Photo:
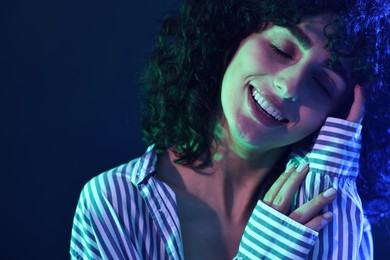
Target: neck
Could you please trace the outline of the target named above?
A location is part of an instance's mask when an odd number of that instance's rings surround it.
[[[227,143],[220,142],[215,147],[211,163],[205,167],[201,169],[191,166],[185,166],[174,163],[177,158],[173,152],[168,150],[159,157],[158,164],[158,177],[169,184],[176,192],[185,192],[199,200],[208,204],[210,208],[231,221],[236,222],[245,220],[249,217],[258,198],[258,192],[265,179],[282,155],[285,149],[280,149],[264,152],[254,151],[252,152],[242,148],[238,154],[235,148],[231,149]]]

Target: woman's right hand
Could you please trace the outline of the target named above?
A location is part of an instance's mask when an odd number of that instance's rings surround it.
[[[287,215],[291,205],[294,196],[308,172],[309,166],[304,160],[296,169],[292,163],[283,174],[278,178],[265,195],[263,201],[265,203],[281,213]],[[321,215],[318,214],[324,207],[332,202],[336,196],[336,191],[334,188],[330,188],[314,197],[314,198],[298,208],[288,215],[292,219],[315,231],[319,231],[331,221],[333,215],[332,212],[327,212]]]

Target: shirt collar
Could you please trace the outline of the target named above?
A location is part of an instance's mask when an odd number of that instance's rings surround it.
[[[155,147],[154,143],[148,147],[146,151],[142,156],[137,159],[136,159],[132,162],[134,163],[132,168],[131,181],[133,184],[137,186],[141,184],[154,175],[155,171],[155,168],[157,160],[157,156]]]

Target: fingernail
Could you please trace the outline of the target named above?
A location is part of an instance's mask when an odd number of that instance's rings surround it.
[[[331,212],[327,212],[323,214],[323,217],[328,220],[329,220],[333,217],[333,213]]]
[[[327,212],[322,215],[324,219],[322,221],[321,226],[318,231],[323,228],[330,223],[330,222],[333,217],[333,213],[331,212]]]
[[[301,172],[305,169],[308,164],[306,161],[302,161],[299,166],[298,166],[296,170],[297,172]]]
[[[336,189],[332,188],[331,188],[327,190],[323,193],[324,198],[325,197],[328,198],[334,196],[336,193]]]
[[[286,168],[285,172],[290,172],[294,167],[295,169],[295,166],[292,162],[291,164],[289,164]]]

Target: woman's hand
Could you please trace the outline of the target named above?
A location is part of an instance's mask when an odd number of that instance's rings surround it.
[[[356,84],[358,85],[355,85],[354,94],[354,101],[352,105],[348,116],[347,119],[349,121],[357,123],[360,123],[363,117],[364,113],[364,98],[362,90],[360,85]]]
[[[293,197],[308,172],[309,168],[307,162],[303,162],[296,168],[291,164],[286,170],[275,182],[266,194],[263,200],[265,203],[281,213],[286,215],[290,208]],[[332,212],[327,212],[321,215],[317,213],[336,198],[336,191],[334,188],[330,188],[317,196],[294,211],[289,216],[290,218],[306,226],[311,229],[318,231],[322,229],[325,225],[329,223],[332,218]]]

